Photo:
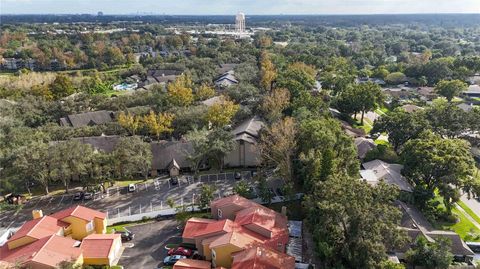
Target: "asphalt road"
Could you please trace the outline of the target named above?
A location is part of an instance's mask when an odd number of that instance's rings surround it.
[[[177,228],[177,224],[175,220],[166,220],[163,221],[128,227],[128,230],[135,234],[135,238],[127,244],[122,256],[118,264],[123,266],[127,269],[148,268],[152,269],[161,267],[164,258],[167,254],[165,247],[168,243],[181,243],[181,233]],[[132,248],[128,246],[133,245]]]
[[[94,199],[86,201],[74,201],[73,197],[73,193],[57,196],[44,196],[35,198],[29,201],[18,213],[6,212],[0,215],[0,228],[4,227],[16,228],[20,227],[24,222],[32,218],[31,211],[34,209],[41,209],[47,215],[69,207],[76,204],[80,204],[107,213],[110,218],[112,218],[167,208],[166,200],[171,197],[175,201],[177,205],[188,204],[195,200],[199,196],[202,183],[212,185],[216,188],[215,196],[221,197],[231,194],[234,186],[238,180],[235,180],[233,173],[222,174],[203,175],[197,181],[190,177],[181,177],[178,185],[171,185],[167,178],[159,179],[155,179],[153,182],[137,184],[135,192],[128,192],[127,187],[112,188],[108,189],[107,194],[96,194]],[[251,181],[250,171],[244,173],[243,180]]]

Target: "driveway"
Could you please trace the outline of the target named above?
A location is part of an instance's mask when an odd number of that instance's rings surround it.
[[[135,237],[130,243],[134,246],[130,247],[126,247],[118,264],[123,266],[127,269],[145,268],[149,268],[153,269],[161,266],[164,258],[167,253],[165,247],[167,243],[181,243],[181,231],[177,230],[177,224],[175,220],[166,220],[163,221],[128,227],[128,230],[135,233]],[[127,243],[126,246],[131,245]]]

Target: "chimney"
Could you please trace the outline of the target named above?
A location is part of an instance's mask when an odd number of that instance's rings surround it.
[[[34,220],[35,219],[41,218],[43,217],[43,213],[42,210],[32,210],[32,215]]]
[[[287,216],[287,210],[286,206],[282,206],[281,210],[281,214],[285,216]]]

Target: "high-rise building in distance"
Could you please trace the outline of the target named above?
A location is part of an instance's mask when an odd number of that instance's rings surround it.
[[[238,33],[241,33],[245,32],[245,14],[240,12],[236,15],[235,31]]]

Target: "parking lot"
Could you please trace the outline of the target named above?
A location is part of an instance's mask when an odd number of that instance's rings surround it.
[[[199,176],[197,180],[192,176],[183,176],[179,177],[178,184],[174,185],[171,184],[168,177],[157,178],[152,181],[136,184],[135,192],[129,192],[127,187],[117,187],[109,188],[106,193],[96,193],[91,200],[84,200],[74,201],[74,193],[55,196],[44,196],[31,199],[17,214],[1,214],[0,221],[1,226],[5,227],[9,226],[13,228],[18,227],[26,221],[31,219],[31,211],[34,209],[42,209],[45,215],[64,209],[76,204],[79,204],[99,210],[107,213],[109,218],[112,218],[168,208],[166,201],[170,198],[174,200],[176,205],[189,204],[193,202],[199,197],[202,184],[214,185],[216,198],[232,194],[234,185],[242,179],[252,184],[252,171],[243,171],[241,179],[235,179],[235,174],[232,172],[226,173],[206,174]]]
[[[177,229],[177,223],[173,220],[166,220],[164,221],[156,222],[129,227],[128,230],[134,233],[135,237],[132,241],[128,242],[119,263],[127,269],[144,268],[157,268],[161,267],[164,258],[167,254],[166,245],[172,243],[181,243],[181,231]]]

